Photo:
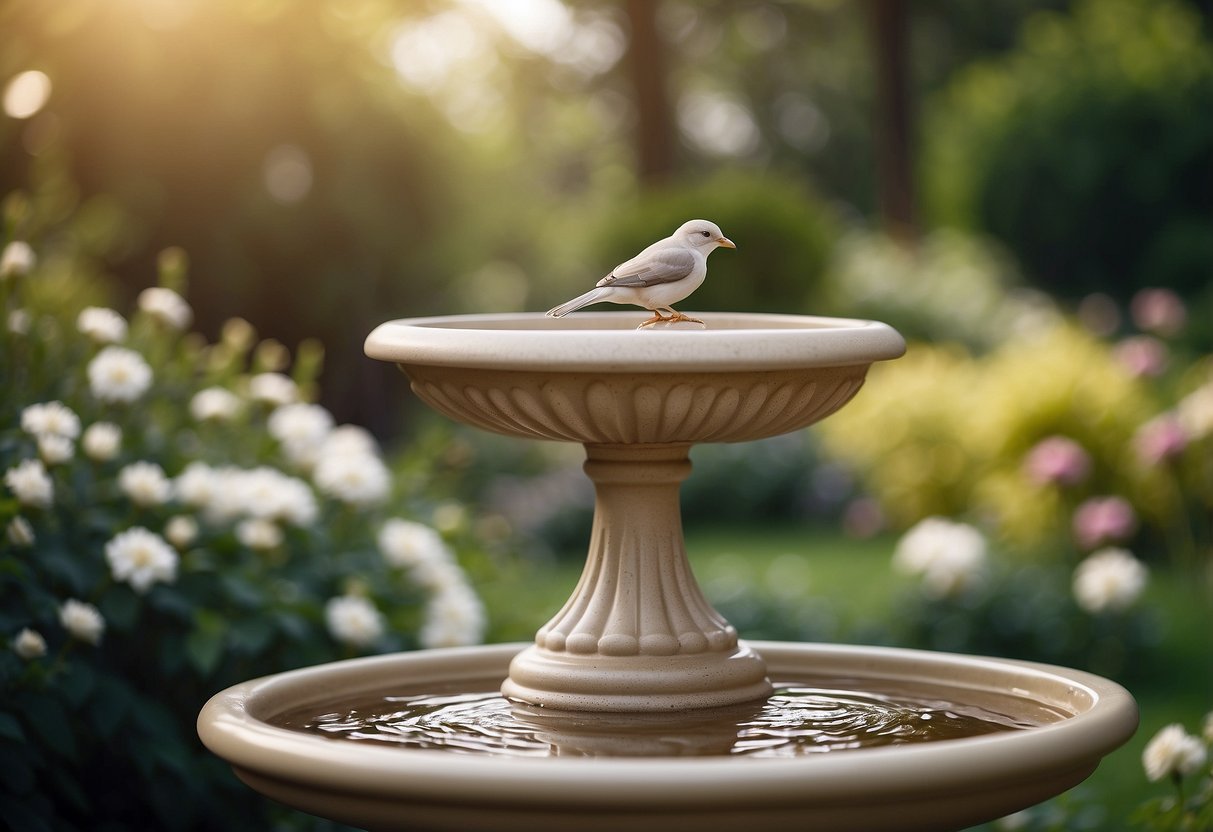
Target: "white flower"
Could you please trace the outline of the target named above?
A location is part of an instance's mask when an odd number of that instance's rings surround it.
[[[236,528],[236,537],[242,545],[255,550],[270,550],[276,548],[282,543],[284,535],[281,529],[277,524],[270,520],[259,518],[252,518],[241,521]]]
[[[1181,724],[1170,724],[1162,729],[1152,738],[1143,751],[1142,761],[1148,781],[1156,781],[1170,776],[1182,777],[1191,773],[1203,765],[1206,759],[1206,750],[1198,737],[1187,734]]]
[[[23,309],[14,309],[9,314],[7,320],[7,327],[9,332],[16,335],[24,335],[28,334],[31,324],[31,317],[28,311]]]
[[[104,402],[131,402],[142,396],[150,387],[152,380],[152,370],[140,354],[122,347],[108,346],[99,352],[88,364],[87,373],[91,390],[94,396]]]
[[[421,645],[428,648],[462,646],[476,644],[482,639],[485,625],[484,610],[479,598],[465,583],[448,587],[431,598],[426,607],[426,619],[419,636]]]
[[[326,409],[318,405],[303,403],[293,403],[277,407],[270,415],[267,421],[268,431],[282,446],[292,463],[307,468],[316,464],[325,441],[333,427],[333,418]]]
[[[198,524],[192,517],[185,515],[176,515],[167,522],[165,529],[165,536],[178,550],[182,550],[189,546],[196,538],[198,534]]]
[[[111,309],[103,307],[87,307],[81,311],[77,318],[77,329],[96,343],[106,344],[124,341],[128,331],[127,321],[117,312]]]
[[[12,642],[12,647],[19,657],[26,660],[31,660],[44,656],[47,651],[47,645],[43,636],[38,632],[25,627],[18,634]]]
[[[1144,590],[1148,575],[1147,567],[1125,549],[1109,547],[1095,552],[1079,564],[1073,575],[1072,587],[1075,598],[1081,608],[1092,614],[1107,611],[1122,611],[1132,605]]]
[[[249,394],[252,399],[273,405],[279,406],[295,402],[299,397],[298,387],[292,379],[280,373],[266,372],[252,377],[249,382]]]
[[[36,262],[36,256],[29,244],[23,241],[12,241],[4,249],[0,256],[0,279],[27,274],[33,267]]]
[[[897,544],[893,559],[894,567],[908,574],[920,575],[927,595],[938,598],[953,596],[973,585],[983,575],[987,558],[987,544],[981,532],[969,525],[950,521],[939,517],[930,517],[921,521],[908,531]]]
[[[82,641],[95,645],[99,643],[105,628],[105,622],[97,608],[91,604],[72,599],[60,606],[59,617],[61,623],[71,636]]]
[[[233,491],[239,495],[243,504],[242,514],[250,517],[285,521],[297,526],[307,526],[317,518],[318,510],[313,492],[305,482],[267,466],[261,466],[255,469],[239,472]]]
[[[54,497],[54,488],[53,483],[41,461],[30,458],[5,471],[4,481],[7,487],[11,490],[22,505],[40,508],[50,507]]]
[[[138,307],[160,322],[176,330],[183,330],[191,323],[193,313],[187,302],[174,290],[162,287],[152,287],[141,292],[137,300]]]
[[[47,465],[56,465],[70,461],[74,456],[76,444],[70,439],[60,435],[40,435],[37,440],[39,455]]]
[[[207,508],[215,498],[218,488],[218,475],[215,469],[204,463],[195,461],[190,463],[173,481],[174,492],[179,501],[193,508]]]
[[[364,597],[348,595],[330,599],[325,605],[325,619],[328,628],[333,637],[342,642],[357,646],[368,646],[382,635],[384,627],[383,617],[371,602]]]
[[[177,499],[185,504],[202,510],[210,522],[225,523],[244,518],[252,518],[290,523],[297,526],[306,526],[315,521],[318,511],[315,496],[307,483],[268,466],[247,470],[234,467],[214,468],[200,462],[193,462],[173,481]]]
[[[434,529],[416,522],[395,518],[385,522],[378,535],[378,543],[381,553],[389,564],[399,567],[412,567],[422,563],[433,561],[446,561],[452,559],[449,550],[439,534]]]
[[[1202,728],[1202,733],[1206,742],[1213,743],[1213,712],[1211,712],[1204,717]]]
[[[193,418],[198,421],[227,421],[236,416],[242,408],[243,402],[237,395],[221,387],[211,387],[200,391],[192,397],[190,404],[190,412]]]
[[[333,454],[360,455],[378,455],[379,451],[378,444],[372,435],[365,429],[359,426],[346,424],[338,427],[329,432],[324,440],[320,455],[327,456]]]
[[[99,462],[107,461],[115,457],[120,449],[122,438],[122,432],[119,426],[110,422],[95,422],[85,430],[82,440],[82,447],[85,455],[94,461]]]
[[[32,546],[37,541],[34,531],[28,520],[20,516],[15,516],[6,527],[6,537],[12,545],[25,548]]]
[[[142,527],[134,527],[117,535],[106,544],[105,555],[115,580],[128,582],[139,594],[145,592],[156,582],[172,583],[176,577],[178,558],[176,551],[160,536]]]
[[[391,484],[390,475],[386,467],[378,457],[366,454],[350,455],[328,455],[319,461],[313,473],[313,480],[321,491],[351,505],[364,506],[378,504],[387,498]]]
[[[74,440],[79,436],[81,427],[79,418],[74,411],[57,400],[44,403],[31,405],[23,409],[21,416],[21,428],[35,437],[48,436],[58,436]]]
[[[123,467],[118,473],[118,484],[121,491],[136,504],[143,507],[160,505],[168,501],[173,496],[173,488],[164,471],[158,464],[140,461]]]
[[[213,469],[201,463],[192,463],[175,482],[178,498],[190,505],[200,509],[210,523],[230,523],[249,513],[251,508],[246,502],[244,485],[249,472],[230,466]]]

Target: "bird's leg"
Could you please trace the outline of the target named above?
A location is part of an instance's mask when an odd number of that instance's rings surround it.
[[[671,323],[680,322],[688,322],[700,324],[705,324],[702,320],[691,317],[677,311],[670,307],[669,310],[672,316],[666,320]]]
[[[637,328],[644,328],[659,323],[666,323],[676,319],[673,317],[668,318],[662,315],[659,309],[650,310],[654,313],[652,318],[648,319],[640,324]],[[671,308],[670,311],[672,315],[678,314]]]

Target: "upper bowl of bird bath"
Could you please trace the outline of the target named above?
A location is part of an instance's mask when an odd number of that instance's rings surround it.
[[[449,316],[391,321],[376,328],[365,341],[368,356],[398,364],[409,376],[416,394],[434,408],[456,420],[494,432],[523,437],[600,444],[655,444],[747,441],[780,434],[809,425],[837,410],[857,392],[871,363],[900,357],[906,347],[901,336],[889,326],[873,321],[772,314],[697,313],[706,327],[658,326],[637,331],[638,313],[579,313],[559,320],[535,314]]]

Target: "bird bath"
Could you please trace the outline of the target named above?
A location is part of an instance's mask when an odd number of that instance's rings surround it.
[[[1033,805],[1081,782],[1136,730],[1136,705],[1120,686],[1089,674],[1037,664],[898,649],[744,642],[702,595],[686,560],[678,503],[679,484],[690,474],[689,450],[694,443],[754,440],[802,428],[838,411],[859,390],[871,363],[901,356],[905,343],[893,329],[876,322],[766,314],[702,314],[706,329],[635,328],[635,315],[592,312],[558,320],[531,314],[462,316],[394,321],[381,325],[367,339],[366,354],[401,366],[421,400],[456,420],[505,435],[584,443],[597,501],[585,571],[569,602],[539,631],[533,644],[425,651],[339,662],[254,680],[215,695],[199,716],[199,735],[251,786],[277,801],[326,817],[374,829],[755,829],[957,829]],[[772,679],[778,687],[877,697],[882,720],[994,714],[994,725],[914,743],[808,743],[774,758],[742,753],[763,708],[776,701]],[[458,705],[477,697],[526,735],[508,748],[448,748],[334,738],[305,715],[334,718],[361,704],[410,695]],[[486,698],[499,685],[507,700]],[[912,703],[879,698],[889,691]]]

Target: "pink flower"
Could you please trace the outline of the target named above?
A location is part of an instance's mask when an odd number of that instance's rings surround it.
[[[1037,443],[1027,454],[1024,464],[1024,471],[1031,480],[1042,485],[1053,484],[1065,486],[1077,485],[1084,481],[1090,473],[1091,465],[1090,457],[1080,444],[1071,439],[1061,436],[1051,436]]]
[[[1105,544],[1124,541],[1136,531],[1138,522],[1136,514],[1129,501],[1117,496],[1092,497],[1079,505],[1074,514],[1072,522],[1073,533],[1078,544],[1083,550],[1090,550]]]
[[[1168,365],[1169,351],[1165,344],[1156,338],[1149,336],[1134,336],[1121,341],[1113,348],[1113,358],[1134,377],[1155,377],[1161,375]]]
[[[1133,321],[1140,330],[1166,337],[1178,334],[1187,323],[1187,311],[1181,298],[1172,290],[1163,288],[1148,288],[1140,291],[1133,297],[1130,306],[1130,311]]]
[[[1177,417],[1171,414],[1163,414],[1141,426],[1134,436],[1133,443],[1139,459],[1145,464],[1151,466],[1181,456],[1189,441],[1189,436]]]
[[[844,531],[848,536],[859,539],[869,539],[877,535],[884,529],[886,524],[884,512],[879,502],[871,497],[860,497],[850,502],[845,508],[842,522]]]

